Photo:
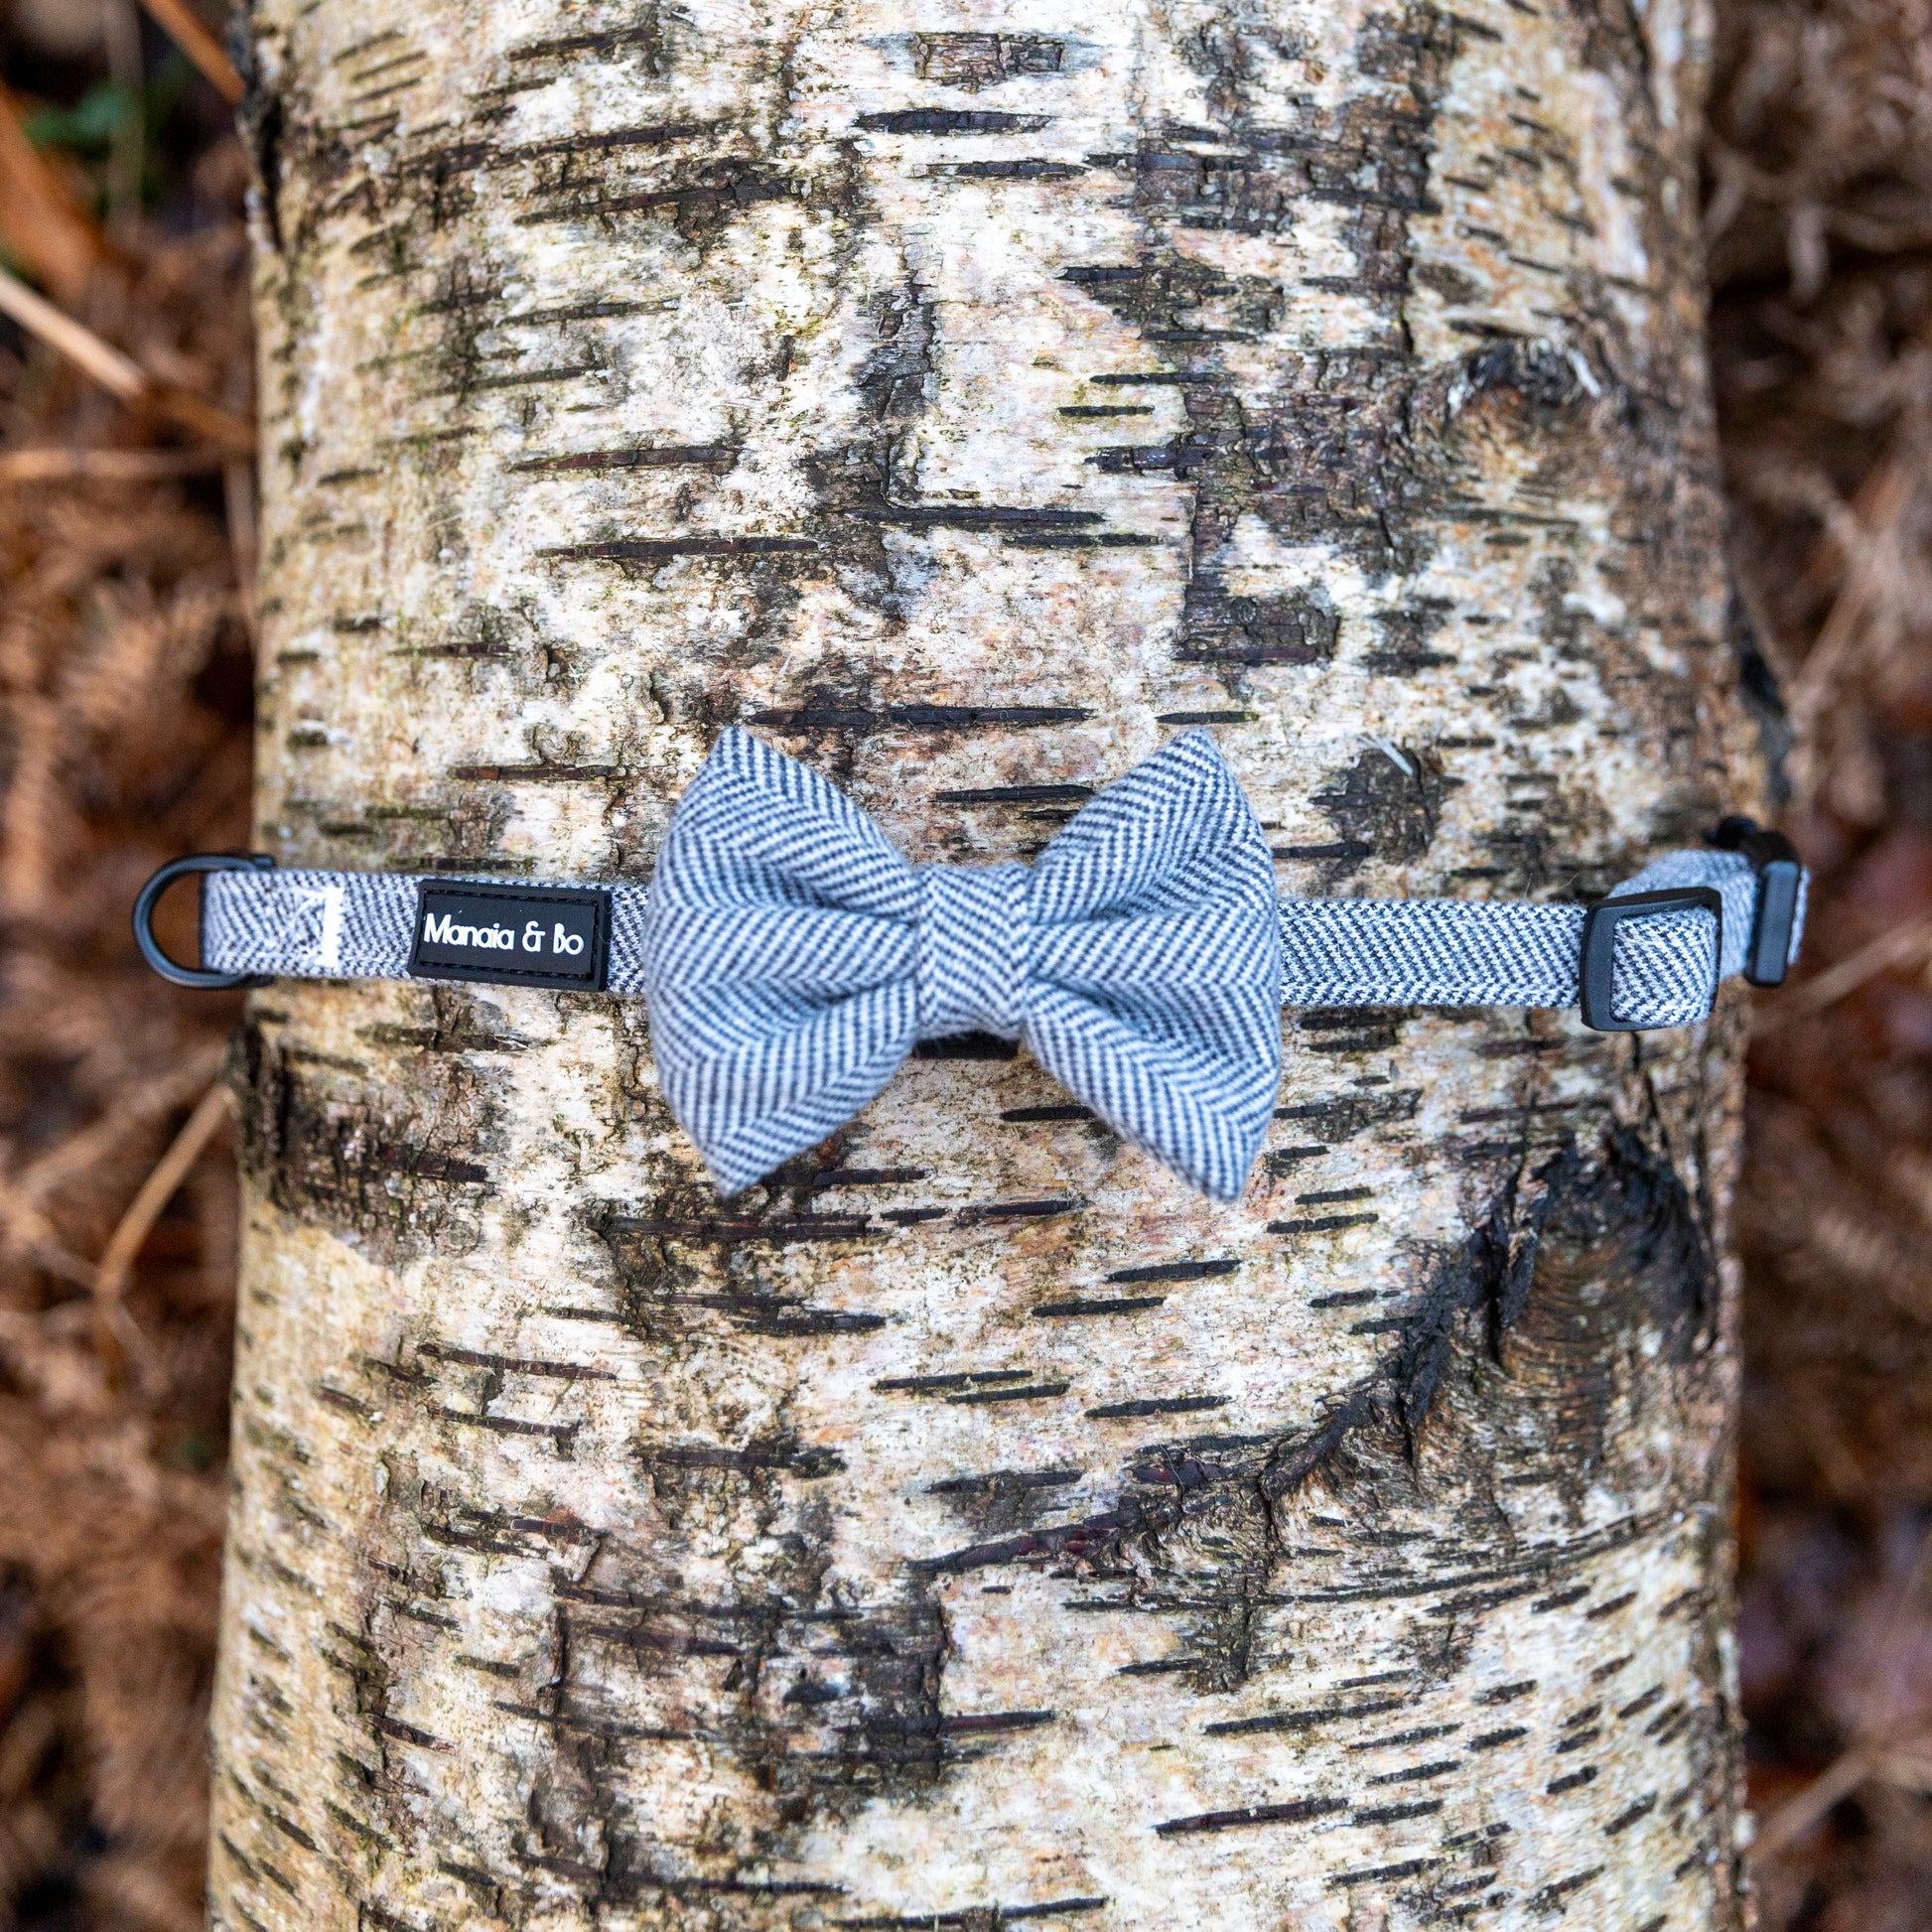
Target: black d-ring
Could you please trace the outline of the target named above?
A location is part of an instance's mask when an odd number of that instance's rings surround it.
[[[135,941],[145,962],[158,974],[176,985],[203,990],[223,990],[268,984],[267,980],[255,975],[222,973],[180,965],[166,954],[151,930],[152,915],[163,893],[177,880],[190,875],[229,871],[274,870],[276,861],[270,856],[251,854],[199,854],[181,858],[164,865],[144,885],[135,902],[132,918]]]

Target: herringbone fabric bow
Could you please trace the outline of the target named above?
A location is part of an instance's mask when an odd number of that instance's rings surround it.
[[[822,1139],[875,1097],[918,1040],[977,1031],[1020,1039],[1056,1079],[1118,1133],[1217,1199],[1239,1194],[1269,1122],[1281,1068],[1281,939],[1271,854],[1246,798],[1206,733],[1187,733],[1089,802],[1032,866],[911,866],[870,818],[819,775],[741,731],[726,731],[678,805],[659,856],[643,917],[643,974],[658,1078],[673,1113],[700,1149],[722,1192],[732,1193]]]

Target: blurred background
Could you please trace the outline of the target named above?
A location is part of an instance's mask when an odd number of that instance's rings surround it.
[[[188,1932],[202,1925],[203,1732],[217,1587],[235,1212],[228,1117],[216,1083],[235,999],[174,993],[133,960],[125,909],[149,870],[177,852],[246,844],[255,543],[239,87],[212,1],[0,0],[0,1927]],[[1901,1932],[1932,1927],[1932,0],[1724,0],[1706,169],[1714,364],[1731,511],[1732,638],[1777,779],[1783,819],[1816,872],[1805,964],[1793,987],[1761,1001],[1741,1215],[1746,1324],[1739,1630],[1762,1925],[1780,1932]]]

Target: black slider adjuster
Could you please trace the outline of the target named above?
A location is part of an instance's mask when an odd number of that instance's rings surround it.
[[[172,959],[162,948],[152,929],[153,914],[163,893],[177,880],[186,876],[228,871],[274,871],[276,860],[264,854],[197,854],[178,859],[163,866],[145,883],[135,902],[132,918],[134,938],[144,961],[159,975],[177,985],[202,990],[220,990],[268,985],[270,981],[259,976],[216,972],[184,966]]]
[[[1745,979],[1757,987],[1779,987],[1786,977],[1803,877],[1803,866],[1795,847],[1783,834],[1759,828],[1748,816],[1726,817],[1711,836],[1711,844],[1720,849],[1738,852],[1750,862],[1756,877],[1755,910],[1744,968]]]
[[[1581,1016],[1586,1027],[1597,1032],[1643,1032],[1657,1023],[1621,1019],[1615,1014],[1613,997],[1615,932],[1623,922],[1692,909],[1709,911],[1717,921],[1719,938],[1716,953],[1719,971],[1714,977],[1712,1000],[1716,997],[1716,979],[1722,976],[1723,930],[1723,899],[1714,888],[1694,887],[1625,894],[1596,900],[1587,907],[1582,934],[1580,985]]]

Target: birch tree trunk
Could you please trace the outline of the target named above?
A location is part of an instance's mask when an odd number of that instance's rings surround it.
[[[256,996],[243,1051],[249,1196],[216,1755],[213,1921],[223,1928],[1102,1928],[1732,1927],[1742,1924],[1727,1620],[1731,1277],[1721,1255],[1735,1137],[1736,999],[1697,1034],[1594,1036],[1567,1016],[1403,1011],[1289,1014],[1286,1084],[1263,1172],[1234,1209],[1192,1197],[999,1041],[928,1048],[851,1128],[746,1196],[718,1203],[655,1091],[640,1006],[533,990],[281,986]],[[1086,796],[1190,723],[1216,731],[1301,893],[1571,896],[1598,891],[1749,796],[1725,631],[1691,190],[1703,16],[1592,0],[256,0],[254,45],[267,495],[259,842],[286,863],[636,879],[716,730],[740,720],[834,775],[918,859],[1029,856]]]

